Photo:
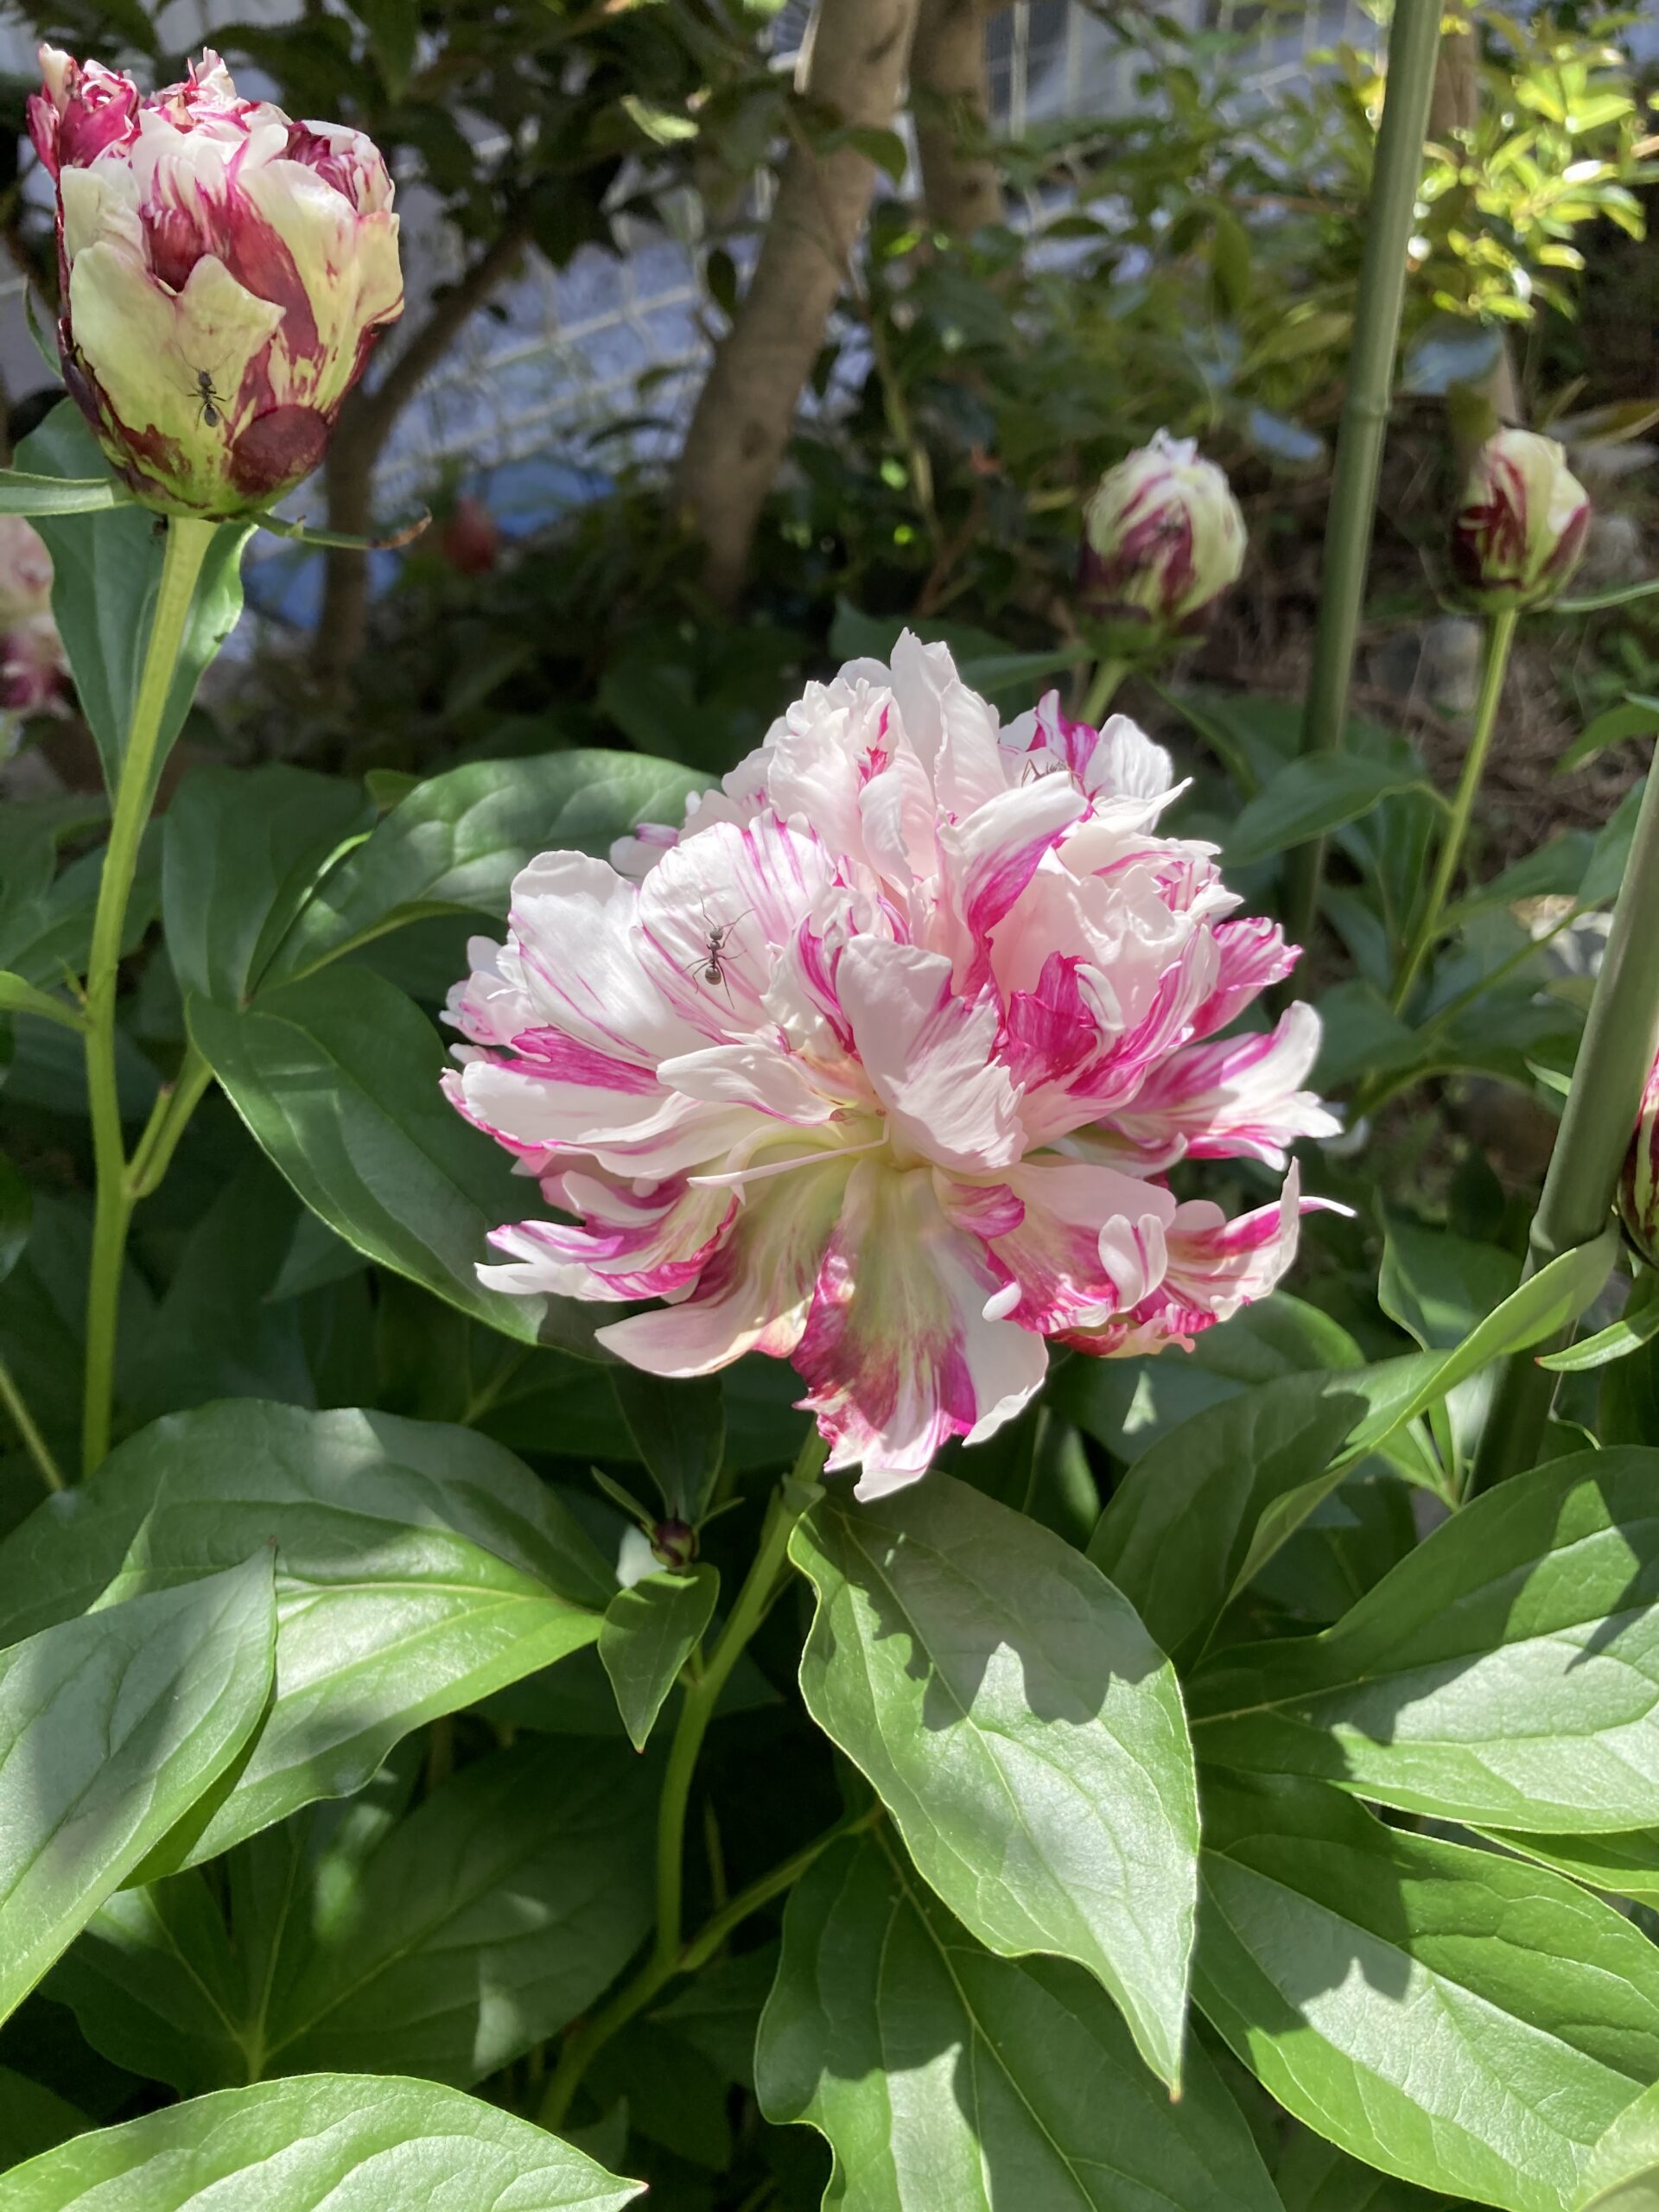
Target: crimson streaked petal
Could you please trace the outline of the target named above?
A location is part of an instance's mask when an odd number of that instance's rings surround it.
[[[860,1465],[859,1495],[878,1496],[921,1477],[943,1444],[954,1435],[978,1440],[1014,1415],[1040,1384],[1047,1365],[1043,1340],[1005,1320],[987,1319],[983,1308],[999,1287],[981,1240],[951,1226],[939,1205],[930,1170],[899,1172],[867,1160],[855,1168],[816,1285],[810,1317],[793,1362],[810,1386],[804,1401],[830,1445],[829,1469]]]

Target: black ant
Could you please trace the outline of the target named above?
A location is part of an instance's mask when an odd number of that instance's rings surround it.
[[[195,380],[195,389],[190,395],[199,402],[198,423],[212,428],[219,427],[223,418],[220,411],[229,404],[225,396],[218,392],[213,383],[213,372],[205,369],[193,371]]]
[[[705,906],[703,913],[707,938],[704,954],[700,960],[690,964],[687,970],[711,987],[725,987],[729,1002],[731,995],[725,970],[726,947],[738,924],[753,910],[747,909],[730,922],[718,925],[710,922]]]

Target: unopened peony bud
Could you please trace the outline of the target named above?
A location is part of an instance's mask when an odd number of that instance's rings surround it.
[[[1492,612],[1516,611],[1548,604],[1568,581],[1581,557],[1592,513],[1588,494],[1567,467],[1563,448],[1553,440],[1524,430],[1505,427],[1486,442],[1477,458],[1452,524],[1452,553],[1456,575],[1465,591]]]
[[[54,565],[46,545],[30,523],[22,516],[0,517],[0,630],[50,611]]]
[[[455,574],[475,578],[493,572],[499,563],[501,540],[499,528],[488,507],[473,495],[461,495],[443,526],[440,542],[443,557]]]
[[[671,1570],[683,1571],[696,1560],[699,1550],[696,1529],[679,1519],[669,1519],[657,1524],[651,1535],[652,1550],[658,1561]]]
[[[1656,1062],[1644,1090],[1637,1123],[1627,1152],[1618,1185],[1618,1207],[1628,1239],[1639,1258],[1649,1267],[1659,1268],[1659,1062]]]
[[[1244,518],[1222,469],[1198,455],[1195,442],[1160,431],[1149,443],[1107,472],[1086,508],[1078,583],[1084,619],[1108,632],[1108,650],[1116,653],[1152,651],[1169,639],[1200,631],[1219,597],[1239,578],[1248,543]]]
[[[143,501],[167,511],[219,518],[263,510],[319,466],[340,403],[361,372],[378,331],[401,313],[403,296],[392,185],[381,154],[366,137],[339,124],[294,123],[276,105],[240,99],[218,56],[207,52],[185,82],[144,98],[122,75],[43,46],[44,92],[29,100],[29,132],[56,188],[61,308],[58,336],[66,382],[118,474]]]
[[[45,711],[63,701],[68,666],[50,608],[54,572],[50,554],[33,526],[22,517],[0,517],[0,714],[21,716]]]
[[[0,633],[0,712],[22,717],[66,708],[65,691],[70,671],[54,619],[48,612],[16,624]]]

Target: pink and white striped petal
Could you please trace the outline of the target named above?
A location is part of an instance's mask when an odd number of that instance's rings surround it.
[[[941,1446],[955,1435],[977,1442],[1020,1410],[1040,1384],[1047,1365],[1042,1338],[984,1312],[998,1285],[980,1239],[950,1225],[939,1205],[929,1170],[899,1171],[866,1161],[855,1169],[818,1277],[808,1322],[793,1361],[810,1387],[804,1401],[830,1443],[829,1469],[860,1465],[859,1497],[875,1497],[920,1478]]]
[[[837,969],[837,988],[864,1068],[887,1117],[895,1150],[951,1167],[992,1169],[1015,1160],[1022,1148],[1014,1087],[1007,1071],[993,1057],[1000,1022],[995,996],[988,993],[972,1001],[953,995],[949,958],[882,939],[861,938],[845,948]]]
[[[1073,1328],[1095,1326],[1142,1303],[1160,1286],[1166,1272],[1166,1233],[1179,1214],[1176,1201],[1167,1190],[1106,1166],[1051,1157],[1027,1160],[1007,1173],[1003,1181],[1023,1205],[1023,1219],[1013,1229],[992,1233],[988,1249],[1002,1286],[991,1301],[997,1313],[1045,1336]]]
[[[1150,1169],[1173,1158],[1254,1157],[1275,1168],[1284,1166],[1287,1147],[1300,1138],[1334,1135],[1342,1125],[1310,1090],[1300,1087],[1319,1049],[1319,1019],[1311,1007],[1299,1003],[1287,1009],[1274,1029],[1215,1043],[1196,1045],[1177,1052],[1149,1072],[1128,1106],[1114,1116],[1117,1135],[1143,1150]]]
[[[599,1340],[630,1363],[666,1377],[692,1376],[715,1372],[752,1350],[784,1358],[794,1354],[804,1329],[823,1256],[842,1211],[849,1180],[860,1163],[841,1152],[825,1151],[820,1160],[759,1185],[712,1256],[693,1294],[680,1302],[609,1325],[597,1332]]]

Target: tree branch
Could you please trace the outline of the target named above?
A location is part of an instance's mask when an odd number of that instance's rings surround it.
[[[402,412],[443,359],[470,318],[509,276],[528,243],[528,228],[513,219],[463,272],[458,280],[435,298],[384,374],[371,388],[359,385],[342,404],[325,463],[329,528],[347,535],[372,536],[373,476],[376,465]],[[359,551],[334,549],[325,555],[324,601],[312,653],[315,673],[324,684],[337,684],[364,645],[368,602],[366,556]]]
[[[341,423],[350,412],[356,417],[358,437],[373,440],[377,456],[399,416],[429,374],[439,365],[464,326],[512,271],[529,239],[526,228],[511,220],[455,282],[432,299],[425,317],[404,342],[388,369],[371,387],[357,386],[341,409]]]
[[[785,162],[756,269],[703,385],[680,456],[674,489],[674,503],[705,549],[704,586],[716,602],[731,607],[741,590],[756,524],[787,444],[801,394],[848,271],[857,235],[868,211],[875,173],[868,156],[846,140],[812,143],[801,132]],[[848,130],[891,130],[913,30],[916,0],[819,0],[803,66],[800,89],[817,112],[836,116]]]

